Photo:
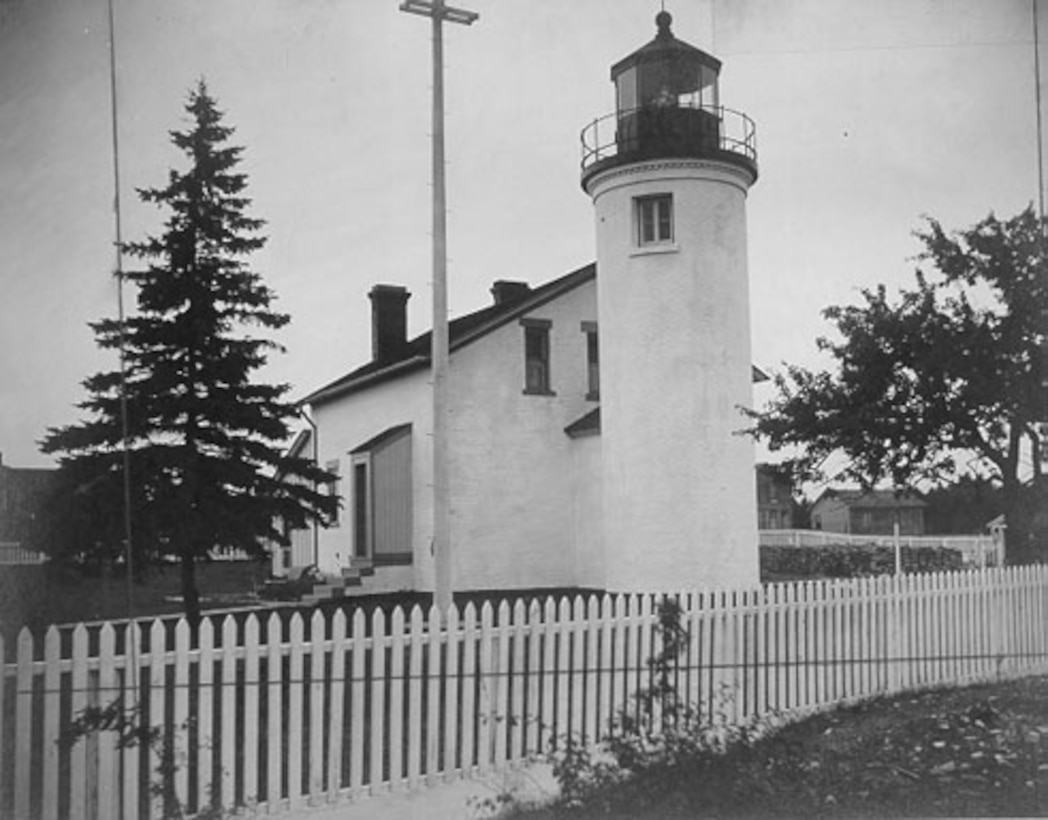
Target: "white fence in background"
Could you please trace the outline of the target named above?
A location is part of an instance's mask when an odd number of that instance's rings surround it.
[[[814,530],[783,529],[779,530],[760,530],[759,535],[760,546],[818,547],[842,545],[895,547],[895,540],[893,535],[863,535]],[[985,559],[987,565],[995,566],[1001,563],[1001,543],[990,535],[956,535],[918,536],[900,535],[899,540],[900,546],[908,548],[926,547],[952,549],[961,553],[967,563],[981,566],[981,560]]]
[[[20,542],[0,542],[0,565],[12,565],[39,564],[46,561],[46,555],[42,553],[26,549],[22,547]]]
[[[189,814],[214,803],[280,813],[294,807],[357,799],[510,767],[570,732],[595,742],[606,734],[613,714],[638,707],[634,692],[650,683],[650,659],[661,647],[653,596],[630,595],[451,610],[444,624],[436,611],[344,612],[204,619],[195,638],[185,620],[48,630],[40,642],[24,629],[0,656],[0,816],[18,818],[158,818],[164,804],[155,787],[161,747],[120,748],[114,731],[99,731],[69,747],[56,743],[75,714],[119,700],[167,738],[175,764],[170,785]],[[680,593],[688,639],[673,674],[679,692],[707,713],[741,721],[772,712],[800,711],[857,698],[938,684],[970,682],[1048,670],[1048,566],[837,581],[778,584],[752,590]]]

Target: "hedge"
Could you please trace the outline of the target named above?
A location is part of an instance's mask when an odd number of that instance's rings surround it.
[[[762,575],[787,576],[805,578],[844,578],[874,576],[893,573],[895,569],[895,552],[893,547],[870,545],[829,545],[816,547],[791,547],[763,546],[759,549]],[[959,551],[940,547],[901,547],[902,567],[905,572],[935,572],[962,569],[963,557]]]

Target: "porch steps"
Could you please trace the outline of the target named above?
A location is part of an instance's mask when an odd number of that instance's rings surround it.
[[[323,583],[315,585],[309,594],[303,595],[301,602],[306,605],[315,605],[322,602],[345,597],[346,588],[361,586],[364,578],[374,574],[374,568],[370,558],[351,558],[349,566],[341,568],[341,572],[339,576],[326,575]]]

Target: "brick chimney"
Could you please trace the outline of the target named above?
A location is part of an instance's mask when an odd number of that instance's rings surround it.
[[[507,306],[524,300],[531,292],[530,287],[526,282],[502,280],[496,280],[491,287],[491,292],[496,306]]]
[[[407,344],[407,311],[406,307],[410,294],[405,287],[382,284],[378,284],[373,287],[369,294],[372,305],[372,357],[374,362],[392,362],[405,355]]]

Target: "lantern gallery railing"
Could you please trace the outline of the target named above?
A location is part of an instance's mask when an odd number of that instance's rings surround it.
[[[581,132],[582,152],[582,168],[584,176],[609,160],[628,161],[662,156],[710,158],[739,161],[756,173],[756,131],[753,121],[745,114],[720,106],[698,106],[679,104],[670,106],[649,106],[613,113],[593,121]]]

